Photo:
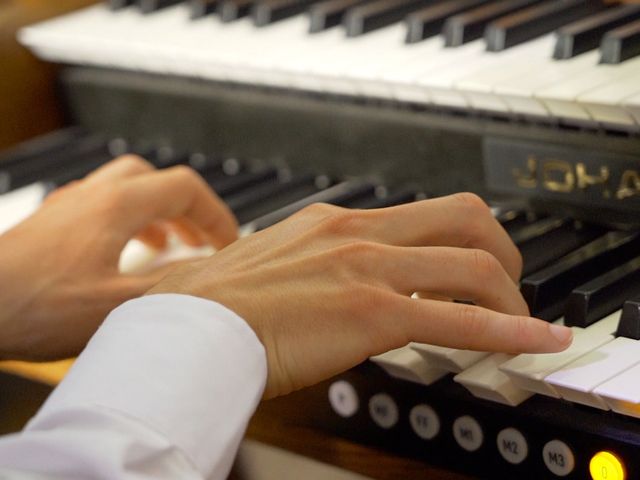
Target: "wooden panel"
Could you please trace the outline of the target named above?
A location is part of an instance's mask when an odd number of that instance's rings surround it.
[[[55,67],[36,60],[29,52],[18,44],[15,38],[17,31],[23,26],[61,14],[97,2],[94,0],[0,0],[0,60],[2,67],[0,78],[0,117],[1,121],[0,134],[0,150],[27,138],[52,130],[61,126],[64,120],[63,109],[55,87]]]

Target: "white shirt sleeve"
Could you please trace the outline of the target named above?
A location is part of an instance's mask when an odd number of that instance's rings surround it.
[[[0,472],[10,473],[10,478],[116,479],[224,479],[228,474],[246,426],[262,395],[267,373],[265,350],[252,329],[237,315],[221,305],[204,299],[184,295],[164,294],[144,297],[125,303],[110,314],[84,350],[65,379],[54,391],[23,432],[0,438]]]

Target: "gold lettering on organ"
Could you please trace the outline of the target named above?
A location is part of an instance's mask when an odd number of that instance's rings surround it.
[[[522,172],[519,168],[514,168],[512,171],[518,185],[523,188],[535,188],[537,185],[537,180],[536,176],[537,170],[537,162],[536,158],[531,154],[527,159],[526,172]]]
[[[571,192],[574,188],[576,182],[573,167],[569,162],[560,160],[546,161],[542,166],[542,174],[543,184],[546,189],[556,192]],[[561,181],[557,179],[561,177]]]
[[[576,163],[577,188],[583,190],[592,185],[602,185],[603,189],[602,193],[604,198],[609,198],[610,196],[609,182],[610,174],[609,168],[605,166],[600,167],[599,175],[591,175],[587,173],[586,166],[582,163]]]
[[[640,175],[637,171],[631,170],[627,170],[622,174],[619,187],[616,193],[616,198],[623,199],[640,194]]]
[[[621,200],[631,197],[640,196],[640,170],[625,170],[617,182],[617,175],[613,175],[609,166],[592,167],[594,170],[588,171],[585,163],[579,162],[574,164],[568,161],[555,159],[539,159],[534,155],[528,155],[525,168],[512,168],[512,175],[517,185],[522,188],[533,189],[540,187],[552,192],[570,193],[575,190],[584,191],[593,188],[600,192],[603,198],[612,198],[612,186],[619,185],[615,191],[615,198]]]

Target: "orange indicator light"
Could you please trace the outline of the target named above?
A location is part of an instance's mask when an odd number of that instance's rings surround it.
[[[589,469],[591,476],[593,480],[625,480],[625,471],[622,462],[613,453],[606,451],[600,451],[593,456],[590,462]]]

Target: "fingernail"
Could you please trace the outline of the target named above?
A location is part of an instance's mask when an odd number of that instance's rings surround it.
[[[556,338],[558,342],[564,345],[569,343],[573,337],[573,333],[571,328],[559,325],[553,324],[549,324],[549,329],[551,334]]]

